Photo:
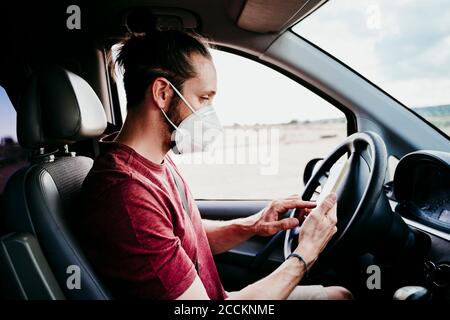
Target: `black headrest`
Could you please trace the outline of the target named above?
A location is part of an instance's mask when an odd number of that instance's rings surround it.
[[[104,110],[101,102],[94,91],[85,80],[71,72],[55,65],[44,69],[34,74],[21,99],[17,115],[17,134],[19,143],[22,147],[34,149],[53,146],[60,146],[78,141],[100,136],[106,128],[107,122]]]

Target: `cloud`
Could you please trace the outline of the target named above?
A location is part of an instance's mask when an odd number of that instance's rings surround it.
[[[439,77],[450,74],[450,43],[448,39],[450,32],[450,1],[406,1],[398,3],[394,1],[387,2],[383,1],[382,13],[385,23],[382,28],[386,31],[375,42],[375,52],[383,62],[383,71],[392,79],[408,79],[415,76],[424,77]]]
[[[450,1],[446,0],[425,1],[421,0],[357,0],[341,0],[329,2],[308,18],[297,25],[294,30],[347,64],[408,105],[412,106],[450,103],[449,77],[450,73]],[[421,86],[430,90],[420,90]]]

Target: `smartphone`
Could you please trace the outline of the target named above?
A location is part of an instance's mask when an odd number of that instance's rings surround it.
[[[333,192],[336,192],[339,186],[346,174],[348,170],[349,165],[347,159],[340,161],[333,165],[333,166],[330,170],[329,176],[322,188],[319,196],[317,199],[317,203],[322,202],[327,195]]]

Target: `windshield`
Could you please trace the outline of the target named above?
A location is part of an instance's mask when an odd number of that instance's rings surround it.
[[[446,0],[425,1],[421,0],[357,0],[333,0],[328,2],[311,15],[293,27],[294,32],[320,47],[364,76],[440,129],[448,136],[450,135],[450,1]]]

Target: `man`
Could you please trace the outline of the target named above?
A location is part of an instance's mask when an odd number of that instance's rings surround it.
[[[301,278],[312,265],[336,230],[336,196],[331,194],[318,206],[312,202],[302,201],[297,195],[274,201],[264,210],[249,217],[227,221],[211,221],[202,219],[187,186],[167,153],[171,149],[178,153],[203,150],[208,142],[201,130],[196,133],[194,129],[199,123],[215,135],[221,128],[212,104],[216,90],[216,71],[204,40],[178,31],[156,31],[143,35],[131,37],[122,47],[117,60],[124,70],[124,82],[127,98],[127,118],[120,132],[101,139],[101,154],[97,158],[83,185],[81,196],[83,208],[77,228],[82,245],[94,267],[117,298],[168,299],[340,299],[350,298],[350,293],[342,287],[297,286]],[[212,255],[226,251],[256,235],[267,236],[298,226],[304,218],[295,255],[289,258],[272,274],[237,292],[226,292],[222,287]],[[297,218],[278,219],[282,214],[295,207],[299,213]],[[188,208],[183,208],[184,189]]]

